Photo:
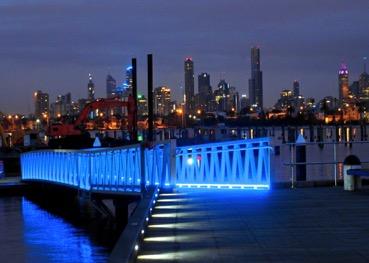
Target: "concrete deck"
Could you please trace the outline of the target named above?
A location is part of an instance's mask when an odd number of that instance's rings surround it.
[[[280,189],[266,191],[224,190],[182,190],[172,194],[161,194],[148,225],[143,244],[138,251],[137,262],[291,262],[369,262],[369,192],[344,192],[342,188],[323,187],[321,188]]]

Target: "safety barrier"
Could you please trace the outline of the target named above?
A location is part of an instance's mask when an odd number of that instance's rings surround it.
[[[22,154],[21,158],[22,180],[35,180],[48,181],[56,183],[63,184],[85,190],[120,191],[140,191],[141,162],[140,158],[140,145],[129,146],[116,148],[79,150],[52,150],[36,151]]]
[[[161,187],[169,186],[184,187],[217,188],[236,188],[269,189],[270,183],[270,141],[267,137],[258,139],[231,141],[181,147],[174,148],[173,140],[156,143],[143,151],[139,144],[116,148],[105,148],[81,150],[52,150],[36,151],[22,154],[21,159],[22,179],[45,181],[62,184],[85,190],[110,191],[118,191],[122,192],[131,191],[140,192],[144,186],[157,185]]]
[[[177,168],[176,179],[176,186],[181,187],[214,188],[236,188],[269,189],[270,183],[270,152],[271,150],[269,138],[261,138],[260,139],[229,141],[182,147],[177,147],[176,170]]]

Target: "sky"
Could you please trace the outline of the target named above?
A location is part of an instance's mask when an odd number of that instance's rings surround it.
[[[88,73],[93,73],[97,97],[105,97],[105,79],[108,72],[121,83],[124,78],[124,69],[130,62],[132,57],[136,57],[138,64],[138,93],[146,93],[146,55],[151,52],[154,57],[154,86],[168,85],[174,91],[173,99],[179,99],[183,93],[184,77],[184,59],[189,56],[193,58],[196,78],[202,71],[211,74],[211,83],[214,88],[222,77],[243,94],[248,94],[248,80],[250,76],[250,47],[260,46],[264,86],[264,106],[273,106],[282,89],[292,88],[293,79],[301,82],[300,92],[306,97],[338,96],[337,72],[341,62],[347,63],[350,71],[350,81],[356,80],[363,69],[363,56],[369,56],[369,0],[191,0],[85,0],[0,0],[0,111],[7,113],[29,113],[34,110],[32,95],[35,89],[50,93],[50,100],[55,101],[57,95],[71,92],[74,100],[87,96]]]

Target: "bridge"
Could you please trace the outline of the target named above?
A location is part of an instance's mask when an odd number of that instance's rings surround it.
[[[206,217],[206,202],[207,198],[227,196],[223,191],[232,192],[242,192],[246,190],[270,190],[270,157],[271,149],[269,137],[250,140],[241,140],[177,147],[174,140],[158,142],[148,147],[139,144],[116,148],[101,148],[81,150],[49,150],[35,151],[22,154],[21,158],[22,180],[29,183],[55,185],[67,189],[73,189],[79,195],[92,199],[100,210],[108,211],[101,200],[108,198],[116,199],[118,195],[120,201],[116,207],[116,214],[121,213],[126,225],[125,229],[112,254],[111,262],[155,259],[156,256],[142,250],[146,248],[149,252],[152,247],[143,244],[148,240],[159,240],[160,238],[153,233],[153,229],[163,229],[170,232],[187,226],[192,232],[190,236],[199,232],[197,228],[191,228],[191,221],[185,220],[190,215],[196,214],[199,218]],[[127,223],[128,211],[128,204],[132,201],[132,197],[141,199],[133,215]],[[192,193],[200,193],[201,198],[196,197],[194,206],[186,204],[186,196],[193,200]],[[176,223],[166,221],[167,217],[175,219]],[[151,223],[156,220],[158,224]],[[181,218],[182,222],[175,218]],[[266,191],[255,191],[261,193]]]

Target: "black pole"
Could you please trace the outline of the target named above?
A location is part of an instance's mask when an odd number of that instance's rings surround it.
[[[137,63],[136,58],[132,58],[132,94],[134,101],[134,106],[133,121],[132,134],[133,138],[132,138],[134,142],[137,142],[138,135],[137,132],[138,132],[137,127]]]
[[[153,140],[153,131],[154,129],[153,124],[154,120],[153,115],[153,58],[152,54],[148,54],[147,56],[148,70],[148,141],[152,142]]]

